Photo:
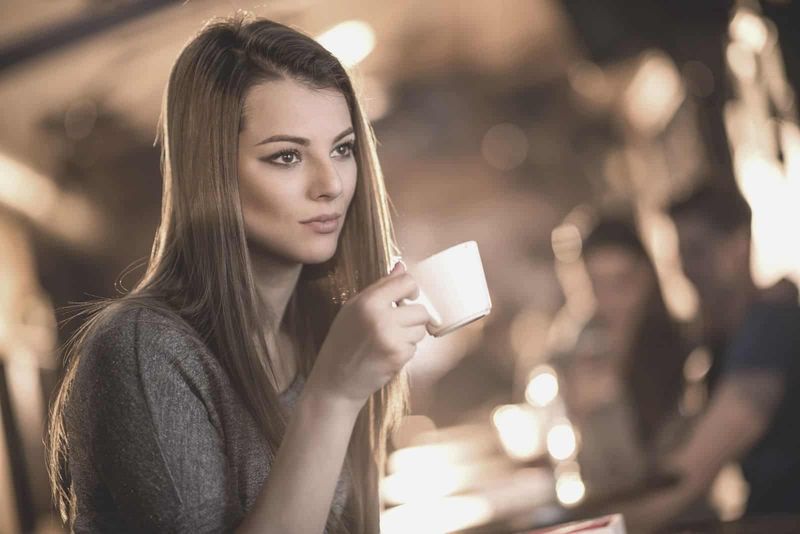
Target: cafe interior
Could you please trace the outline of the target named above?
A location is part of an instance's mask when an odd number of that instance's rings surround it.
[[[302,29],[330,50],[350,71],[374,129],[401,256],[408,265],[465,240],[477,242],[492,303],[491,314],[445,336],[427,336],[406,368],[410,383],[410,410],[390,436],[381,489],[381,533],[530,532],[573,521],[622,514],[629,532],[800,532],[800,496],[791,510],[769,495],[757,515],[747,501],[756,496],[742,463],[754,445],[723,455],[709,482],[681,510],[657,516],[640,500],[680,485],[683,474],[666,461],[729,405],[720,407],[728,353],[705,335],[714,307],[686,265],[674,204],[707,186],[739,195],[750,209],[745,270],[755,289],[797,305],[800,279],[800,141],[796,91],[800,80],[800,2],[789,0],[624,1],[562,0],[264,0],[3,0],[0,9],[0,533],[66,533],[52,502],[44,439],[52,395],[63,373],[65,343],[81,324],[70,316],[74,303],[125,294],[143,274],[161,213],[162,177],[156,131],[165,83],[179,50],[207,19],[243,10]],[[781,408],[768,413],[764,433],[778,433],[799,388],[800,352],[794,347],[794,361],[779,369]],[[799,474],[800,447],[790,456],[771,455]],[[724,449],[706,434],[708,455]],[[719,244],[709,236],[699,244],[706,252]],[[780,492],[798,496],[787,483]]]

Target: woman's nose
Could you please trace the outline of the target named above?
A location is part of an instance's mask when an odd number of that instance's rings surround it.
[[[342,192],[343,186],[341,178],[337,169],[332,161],[322,162],[314,168],[314,174],[312,178],[312,182],[311,193],[314,198],[324,197],[335,198],[339,196]]]

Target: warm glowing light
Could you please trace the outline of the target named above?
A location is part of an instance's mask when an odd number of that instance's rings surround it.
[[[412,445],[415,439],[419,436],[436,430],[436,426],[432,419],[423,415],[408,415],[403,418],[392,434],[392,443],[396,449],[408,447]]]
[[[793,194],[797,195],[800,190],[800,158],[800,128],[797,123],[788,121],[781,121],[779,125],[780,139],[784,160],[786,177],[794,191]]]
[[[464,492],[474,487],[478,481],[485,481],[507,475],[512,466],[505,457],[495,456],[491,459],[483,461],[478,460],[465,464],[443,463],[434,467],[418,468],[402,471],[385,477],[381,482],[381,494],[385,502],[391,505],[411,503],[430,500]]]
[[[694,317],[698,306],[696,290],[685,277],[680,266],[680,259],[678,249],[678,237],[673,221],[664,213],[658,210],[642,209],[639,214],[643,236],[653,254],[654,262],[658,275],[661,280],[665,302],[670,312],[680,319],[687,321]]]
[[[745,510],[748,496],[748,485],[738,464],[734,463],[729,463],[720,470],[713,483],[711,488],[709,500],[723,521],[735,521],[741,518]]]
[[[317,41],[334,55],[346,67],[351,67],[359,63],[371,53],[375,45],[375,34],[371,26],[363,21],[351,20],[339,24],[326,31],[317,37]]]
[[[558,378],[554,370],[548,366],[541,366],[534,370],[525,391],[526,400],[534,406],[544,407],[551,403],[557,397],[559,390]]]
[[[777,160],[744,152],[735,158],[737,170],[737,179],[741,192],[752,208],[752,267],[754,280],[761,287],[769,286],[798,267],[791,264],[798,259],[792,244],[796,241],[795,233],[800,223],[800,214],[795,206],[797,199],[796,192],[792,190],[792,182],[786,179],[781,165]]]
[[[456,435],[449,437],[442,430],[436,431],[443,439],[447,439],[447,443],[435,443],[408,447],[394,451],[388,458],[387,467],[389,473],[428,468],[434,469],[444,463],[457,463],[468,462],[475,458],[485,455],[496,446],[496,438],[491,431],[479,434],[474,431],[475,429],[464,425],[463,435]]]
[[[381,492],[386,502],[392,504],[410,503],[420,501],[427,501],[435,498],[444,497],[453,493],[464,487],[470,479],[470,470],[458,466],[447,464],[441,464],[436,466],[427,466],[423,469],[419,468],[408,471],[403,471],[386,477],[382,482]]]
[[[584,499],[586,491],[585,485],[579,473],[573,471],[563,473],[557,478],[556,485],[556,495],[559,502],[566,506],[573,506],[579,503]]]
[[[567,423],[560,423],[553,426],[549,431],[547,435],[547,450],[552,458],[559,461],[569,459],[576,453],[577,447],[577,439],[575,433],[571,424]]]
[[[530,406],[513,404],[498,407],[493,413],[492,418],[493,423],[498,432],[503,448],[511,458],[522,460],[531,459],[542,452],[541,427],[542,423],[538,415]]]
[[[434,469],[443,462],[451,461],[452,456],[450,447],[447,445],[427,445],[425,446],[418,446],[397,450],[389,457],[389,471],[394,472],[420,468],[425,469],[429,468]]]
[[[746,80],[754,80],[757,70],[756,58],[752,50],[738,42],[730,42],[726,49],[726,58],[732,72],[741,79]]]
[[[739,41],[752,50],[757,53],[763,50],[767,42],[769,35],[769,31],[763,19],[750,10],[740,9],[733,18],[729,26],[729,31],[734,40]]]
[[[625,114],[631,124],[637,129],[643,132],[656,133],[665,127],[683,102],[685,95],[682,79],[673,62],[666,54],[659,52],[648,52],[644,56],[639,68],[625,92],[623,106]]]
[[[412,532],[416,534],[439,534],[457,531],[481,525],[491,520],[493,513],[492,507],[489,501],[483,498],[470,496],[461,496],[457,497],[448,497],[427,502],[407,504],[388,509],[381,514],[380,531],[384,534],[406,534]]]

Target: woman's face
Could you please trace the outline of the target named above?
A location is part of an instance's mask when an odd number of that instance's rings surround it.
[[[585,262],[597,303],[597,313],[603,319],[613,323],[621,322],[625,323],[642,312],[646,301],[650,296],[655,282],[646,261],[624,247],[609,245],[598,247],[587,254]]]
[[[238,161],[240,197],[246,235],[251,246],[282,262],[308,264],[325,262],[334,255],[347,210],[355,190],[357,177],[357,165],[353,152],[355,140],[349,110],[344,96],[336,90],[316,90],[290,79],[260,83],[247,92],[244,108],[245,128],[240,132]],[[316,217],[329,215],[339,216],[333,223],[315,224],[304,222]]]

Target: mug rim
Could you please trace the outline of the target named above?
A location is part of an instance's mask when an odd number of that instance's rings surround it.
[[[453,245],[430,256],[421,260],[412,266],[412,267],[421,265],[431,260],[437,259],[439,256],[444,255],[454,249],[467,245],[474,244],[477,251],[478,249],[476,240],[469,240],[467,241],[461,242]]]

